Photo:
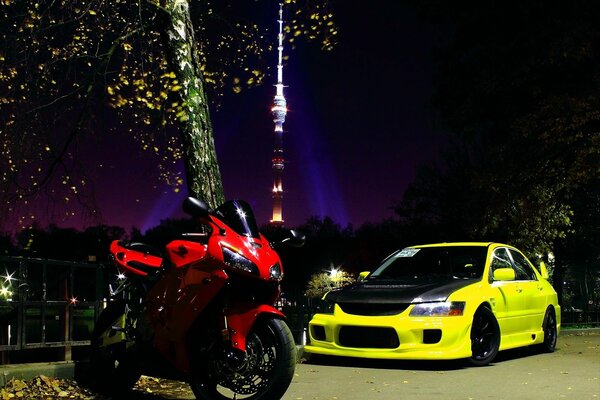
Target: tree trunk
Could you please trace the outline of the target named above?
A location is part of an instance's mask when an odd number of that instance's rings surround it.
[[[559,305],[564,306],[563,301],[563,292],[564,284],[563,286],[564,273],[564,269],[563,264],[555,260],[555,264],[553,276],[553,287],[557,293],[558,301]]]
[[[163,0],[161,4],[167,13],[163,38],[170,67],[177,77],[179,88],[176,92],[180,95],[181,112],[177,115],[184,154],[185,171],[188,190],[190,195],[200,198],[207,202],[210,207],[214,208],[224,202],[224,196],[221,176],[217,160],[208,105],[206,97],[193,29],[189,11],[189,0]]]

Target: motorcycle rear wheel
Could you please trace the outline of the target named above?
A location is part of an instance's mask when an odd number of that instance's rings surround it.
[[[93,387],[99,392],[105,394],[114,396],[123,394],[131,389],[141,376],[132,352],[127,350],[127,343],[123,341],[106,346],[102,346],[102,335],[112,326],[116,325],[116,321],[125,313],[125,303],[118,301],[111,303],[100,315],[95,325],[91,341],[91,352],[90,359]]]
[[[291,333],[285,322],[279,319],[269,318],[263,318],[258,320],[247,338],[247,344],[246,348],[248,357],[247,368],[234,372],[226,368],[226,364],[224,360],[208,356],[208,360],[202,355],[201,366],[192,374],[190,385],[197,399],[216,400],[240,399],[255,400],[267,400],[279,399],[283,396],[290,384],[294,373],[296,361],[296,347]]]

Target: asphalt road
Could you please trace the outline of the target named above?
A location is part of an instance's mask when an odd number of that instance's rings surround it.
[[[549,354],[537,354],[528,349],[501,352],[492,365],[477,368],[467,367],[458,362],[392,362],[349,360],[334,360],[336,365],[331,365],[331,358],[317,364],[309,363],[299,365],[294,379],[284,399],[288,400],[337,399],[343,400],[364,399],[382,400],[411,399],[477,400],[482,399],[564,399],[582,400],[587,399],[600,399],[600,332],[583,334],[564,334],[560,336],[556,352]]]
[[[390,362],[336,358],[312,360],[298,365],[291,385],[283,400],[396,400],[400,399],[423,400],[442,399],[446,400],[515,399],[564,399],[583,400],[600,399],[600,330],[560,334],[556,352],[549,354],[537,354],[528,349],[501,352],[492,365],[477,368],[467,367],[458,362]],[[193,395],[186,385],[176,382],[157,381],[156,385],[145,385],[145,393],[138,392],[132,398],[143,400],[172,399],[194,399]]]

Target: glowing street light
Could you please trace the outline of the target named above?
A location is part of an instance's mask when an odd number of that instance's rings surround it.
[[[1,277],[6,281],[4,282],[10,285],[14,279],[15,281],[16,279],[17,278],[13,278],[13,276],[15,272],[13,270],[13,272],[9,274],[7,270],[5,270],[5,274],[4,276],[0,276]]]
[[[338,279],[340,277],[341,273],[341,271],[340,270],[336,268],[332,268],[329,272],[329,275],[332,280]]]

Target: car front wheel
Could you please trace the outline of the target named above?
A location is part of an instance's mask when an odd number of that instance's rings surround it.
[[[472,355],[468,360],[469,364],[476,366],[483,366],[489,364],[496,356],[499,350],[500,342],[500,328],[494,315],[490,309],[482,305],[474,314],[470,335]]]

